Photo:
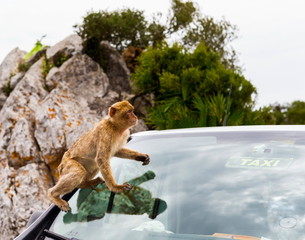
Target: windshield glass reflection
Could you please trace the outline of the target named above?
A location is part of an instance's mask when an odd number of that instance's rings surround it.
[[[106,213],[126,214],[133,215],[141,215],[145,213],[152,219],[156,218],[160,214],[166,210],[167,206],[166,202],[164,200],[157,198],[153,198],[151,192],[139,186],[137,186],[144,182],[153,179],[156,175],[151,171],[147,171],[141,176],[128,181],[133,187],[130,191],[114,194],[109,191],[105,184],[99,184],[94,190],[88,189],[80,189],[77,199],[77,213],[68,212],[63,217],[63,222],[66,224],[74,222],[82,222],[91,221],[103,218]]]
[[[52,227],[52,230],[66,236],[82,239],[127,239],[127,235],[132,239],[167,239],[171,238],[188,239],[222,239],[220,234],[235,234],[255,237],[259,239],[291,239],[298,240],[305,239],[304,227],[305,221],[305,178],[304,174],[305,162],[305,149],[303,135],[295,133],[233,133],[227,134],[211,133],[207,135],[189,136],[165,136],[143,139],[135,139],[129,143],[130,148],[150,154],[152,161],[148,166],[143,166],[135,161],[113,158],[112,164],[118,183],[130,182],[135,187],[130,191],[113,195],[103,184],[98,186],[96,190],[82,189],[69,201],[73,210],[69,213],[60,213]]]

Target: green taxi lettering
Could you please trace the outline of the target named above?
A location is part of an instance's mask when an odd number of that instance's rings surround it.
[[[239,165],[243,166],[248,165],[246,164],[250,162],[254,160],[249,159],[241,159],[242,163]]]
[[[264,160],[264,162],[261,166],[271,167],[275,165],[273,165],[274,160]]]
[[[273,162],[275,162],[273,165],[273,167],[276,167],[280,162],[281,161],[277,160]]]
[[[260,160],[253,160],[252,162],[247,165],[250,166],[255,166],[259,167],[260,165]]]
[[[277,167],[280,162],[280,160],[266,160],[254,159],[256,160],[250,159],[241,159],[241,161],[240,166],[244,166],[261,167]]]

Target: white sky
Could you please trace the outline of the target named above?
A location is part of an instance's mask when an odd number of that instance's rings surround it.
[[[283,104],[298,100],[305,101],[305,0],[193,0],[199,4],[203,14],[211,16],[218,20],[224,18],[232,24],[237,25],[239,38],[232,43],[239,56],[239,64],[244,70],[244,75],[258,90],[257,106],[264,106],[277,102]],[[49,1],[41,0],[0,0],[0,63],[11,50],[16,47],[29,52],[36,42],[42,35],[47,35],[42,42],[47,45],[53,45],[74,32],[73,25],[80,23],[89,10],[115,10],[126,7],[142,10],[149,16],[159,11],[166,15],[170,7],[170,0],[156,0],[152,1],[138,0],[56,0]]]

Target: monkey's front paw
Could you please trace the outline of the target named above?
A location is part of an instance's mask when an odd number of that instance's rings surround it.
[[[126,183],[122,185],[118,185],[111,190],[112,191],[118,193],[125,191],[131,190],[133,186],[131,184],[127,183]]]
[[[150,157],[149,156],[144,160],[142,165],[148,165],[150,162]]]
[[[148,154],[143,154],[142,156],[138,156],[136,159],[136,160],[144,162],[141,164],[143,165],[148,165],[150,162],[150,158]]]
[[[58,206],[62,211],[67,212],[71,211],[71,209],[68,203],[66,202],[64,203],[62,203],[62,204]]]

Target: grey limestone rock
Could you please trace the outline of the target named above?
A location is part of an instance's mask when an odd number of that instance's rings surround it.
[[[9,91],[9,89],[5,90],[6,87],[7,89],[10,85],[10,80],[18,71],[18,66],[24,61],[23,58],[25,56],[26,52],[19,49],[20,48],[15,48],[7,55],[0,66],[0,109],[1,109],[6,99],[8,94],[6,91]]]
[[[81,53],[83,48],[82,47],[82,40],[78,35],[74,34],[73,34],[71,35],[70,35],[58,43],[53,46],[48,48],[46,52],[46,57],[49,59],[55,59],[59,57],[60,56],[64,55],[68,57],[70,57],[78,53]]]
[[[110,89],[117,92],[130,92],[131,90],[130,82],[129,78],[130,76],[130,72],[120,54],[112,47],[106,42],[101,42],[101,48],[106,59],[105,63],[106,62],[104,71],[105,71],[109,79],[110,83]]]

